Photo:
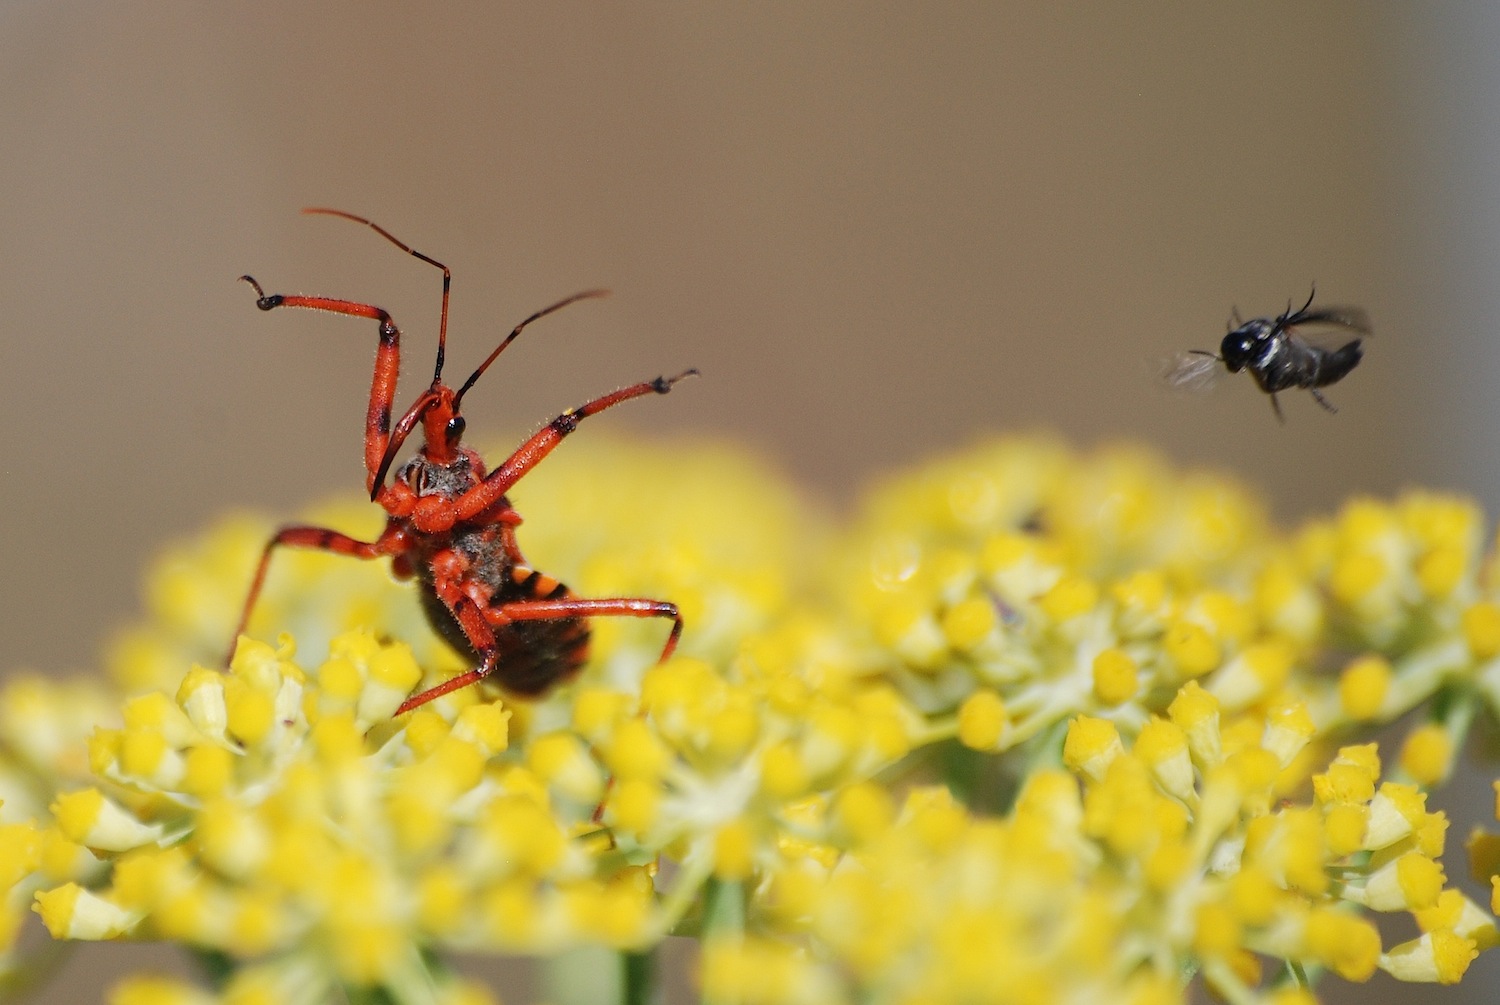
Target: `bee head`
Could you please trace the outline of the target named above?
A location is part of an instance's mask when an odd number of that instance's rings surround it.
[[[1266,351],[1274,334],[1275,324],[1267,319],[1254,319],[1229,332],[1222,341],[1220,354],[1227,369],[1236,373],[1252,363]]]

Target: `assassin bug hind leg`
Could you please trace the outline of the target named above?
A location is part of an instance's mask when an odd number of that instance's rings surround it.
[[[489,631],[472,631],[472,618],[461,604],[452,614],[470,640],[488,635],[487,644],[474,646],[480,665],[408,698],[395,712],[398,716],[447,694],[492,676],[508,691],[523,698],[537,698],[581,669],[585,657],[582,648],[587,642],[587,629],[572,633],[566,632],[567,623],[603,616],[672,618],[673,624],[657,662],[664,662],[674,654],[685,624],[675,603],[641,598],[579,598],[571,595],[554,599],[524,600],[500,604],[484,615],[495,626]],[[528,624],[558,626],[560,638],[580,648],[529,659],[516,649]],[[506,660],[506,648],[515,660]]]

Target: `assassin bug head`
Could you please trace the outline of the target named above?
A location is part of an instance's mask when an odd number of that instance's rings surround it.
[[[388,241],[409,254],[440,269],[443,274],[439,337],[432,384],[403,415],[394,428],[371,487],[371,499],[375,499],[397,454],[418,421],[422,422],[424,442],[420,452],[437,464],[451,464],[458,455],[458,447],[466,427],[460,408],[462,397],[509,344],[531,323],[578,300],[608,296],[608,290],[596,289],[578,293],[532,314],[515,327],[479,366],[456,392],[442,383],[452,272],[442,263],[412,248],[373,221],[344,211],[315,207],[303,209],[303,213],[335,216],[369,226]],[[266,299],[257,284],[256,289],[262,300]]]
[[[391,439],[378,470],[371,499],[383,482],[396,454],[417,422],[422,420],[424,435],[423,453],[437,464],[451,463],[456,456],[459,443],[467,425],[460,412],[461,399],[500,354],[529,324],[578,300],[608,296],[608,290],[597,289],[580,292],[532,314],[517,325],[455,392],[440,381],[444,353],[441,333],[437,364],[432,386],[408,409],[392,432]],[[447,272],[445,268],[444,298],[442,330],[445,334],[448,289]]]

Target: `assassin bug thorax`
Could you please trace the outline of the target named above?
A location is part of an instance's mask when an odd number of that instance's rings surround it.
[[[676,382],[697,370],[630,385],[562,413],[520,445],[500,466],[488,473],[480,456],[460,443],[466,424],[460,413],[461,399],[497,357],[530,323],[581,299],[605,296],[606,290],[589,290],[570,296],[527,317],[507,335],[456,392],[442,382],[451,277],[448,267],[405,244],[374,222],[339,210],[308,208],[305,213],[331,215],[367,225],[397,247],[443,271],[442,301],[435,371],[430,387],[392,424],[392,406],[399,371],[400,333],[384,308],[332,298],[266,293],[250,275],[240,277],[255,290],[261,311],[290,306],[377,320],[379,339],[365,429],[365,461],[369,497],[389,513],[385,531],[369,543],[328,528],[297,525],[283,527],[265,544],[229,655],[247,625],[277,546],[317,549],[365,559],[389,557],[397,577],[418,579],[424,610],[435,629],[460,651],[472,653],[479,662],[471,669],[409,698],[395,711],[398,715],[492,675],[508,692],[534,697],[574,675],[585,662],[589,638],[588,617],[609,616],[672,618],[673,624],[660,658],[673,654],[684,624],[674,603],[640,598],[578,598],[561,583],[530,568],[518,548],[514,529],[523,521],[506,497],[508,490],[590,416],[635,397],[667,393]],[[423,443],[387,484],[387,477],[397,452],[420,422]]]

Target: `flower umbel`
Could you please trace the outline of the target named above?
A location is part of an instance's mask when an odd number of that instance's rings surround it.
[[[646,956],[670,933],[699,937],[704,998],[772,1003],[1183,1001],[1195,977],[1234,1004],[1311,1002],[1319,973],[1362,982],[1379,969],[1407,981],[1452,982],[1498,937],[1491,913],[1449,884],[1443,815],[1427,810],[1425,791],[1448,778],[1466,731],[1500,700],[1500,607],[1474,506],[1428,493],[1357,502],[1292,534],[1274,528],[1250,492],[1218,476],[1180,472],[1138,448],[1083,455],[1042,437],[985,443],[875,488],[850,530],[830,536],[771,472],[729,450],[599,443],[540,467],[515,493],[527,555],[583,595],[658,596],[680,605],[688,627],[677,657],[657,665],[661,625],[598,618],[591,661],[577,680],[532,703],[514,703],[486,685],[455,691],[395,721],[390,715],[410,693],[466,666],[425,624],[412,590],[350,559],[288,554],[228,668],[216,665],[265,528],[242,518],[165,559],[151,576],[151,620],[120,636],[107,683],[67,687],[22,680],[0,695],[0,854],[6,946],[30,901],[55,939],[171,939],[221,963],[213,991],[141,978],[118,989],[116,1001],[319,1001],[371,991],[400,1003],[486,1000],[444,968],[449,952],[556,954],[585,945]],[[1365,730],[1418,710],[1400,745],[1378,751]],[[1385,946],[1373,917],[1405,913],[1418,936]],[[1470,842],[1480,872],[1500,874],[1500,841]],[[340,503],[317,519],[367,533]]]

